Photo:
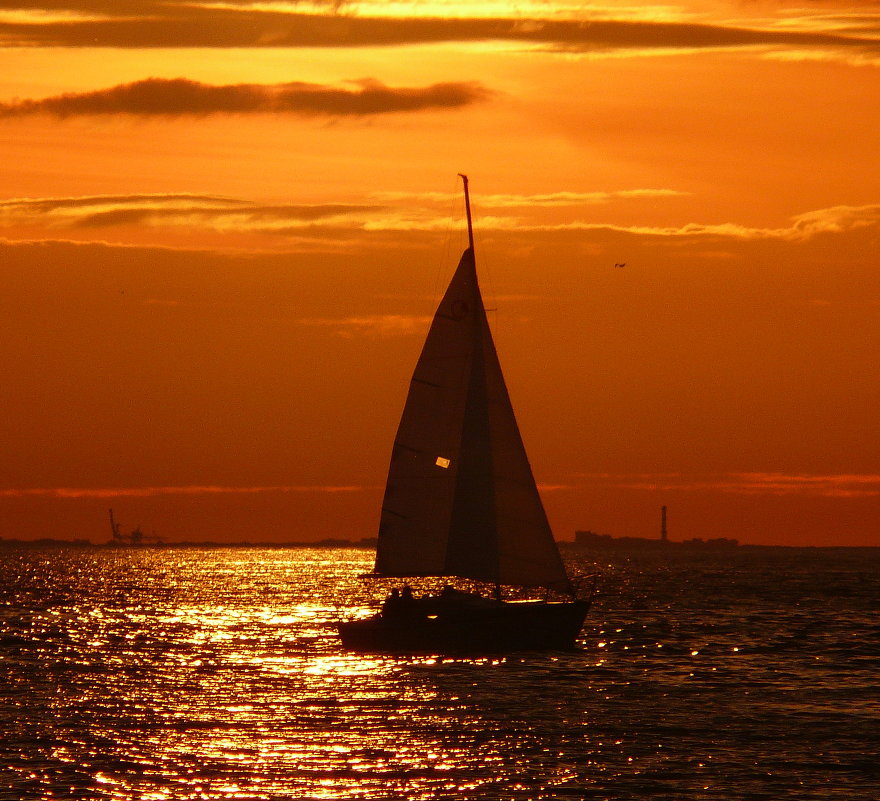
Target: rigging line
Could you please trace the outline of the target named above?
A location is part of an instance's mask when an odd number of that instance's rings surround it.
[[[477,224],[479,202],[475,211],[472,197],[470,197],[470,208],[472,220],[472,229],[474,241],[474,256],[477,267],[478,281],[484,301],[484,310],[492,320],[492,333],[497,339],[499,332],[499,313],[498,295],[495,289],[494,273],[491,255],[487,258],[486,254],[492,252],[483,247],[484,241],[482,228]],[[477,261],[477,253],[479,253],[479,261]]]

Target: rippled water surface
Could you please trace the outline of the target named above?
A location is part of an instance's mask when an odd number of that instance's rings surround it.
[[[475,660],[373,658],[344,653],[332,627],[339,616],[362,613],[388,589],[356,578],[373,563],[370,552],[357,550],[27,548],[0,550],[0,799],[22,799],[765,799],[876,801],[880,798],[880,618],[880,550],[747,549],[710,553],[587,554],[570,550],[566,556],[583,572],[603,570],[601,589],[576,652]]]

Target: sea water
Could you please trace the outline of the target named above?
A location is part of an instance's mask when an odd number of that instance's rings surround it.
[[[880,798],[880,549],[668,548],[647,553],[565,551],[573,570],[602,573],[600,591],[575,651],[476,659],[400,658],[347,654],[334,634],[337,619],[364,614],[389,588],[357,577],[371,566],[372,554],[360,549],[131,548],[29,546],[0,549],[0,799],[667,799],[876,801]]]

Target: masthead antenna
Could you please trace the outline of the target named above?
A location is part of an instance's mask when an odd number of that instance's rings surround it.
[[[473,254],[474,245],[472,221],[471,211],[469,197],[469,192],[468,177],[464,174],[458,173],[463,182],[468,234],[469,247]]]

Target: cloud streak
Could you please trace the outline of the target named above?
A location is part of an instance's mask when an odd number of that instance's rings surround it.
[[[526,219],[514,216],[479,215],[479,226],[484,233],[492,230],[519,233],[605,232],[613,234],[662,239],[701,239],[747,241],[773,240],[786,241],[806,241],[820,235],[841,234],[860,229],[880,226],[880,203],[862,206],[838,206],[807,212],[791,218],[791,225],[781,228],[758,228],[734,222],[706,223],[691,222],[676,226],[618,225],[577,220],[565,223],[533,223]],[[366,224],[367,230],[443,230],[449,223],[444,219],[423,220],[413,216],[399,217],[393,213]],[[503,205],[528,207],[529,203],[519,204],[511,200]]]
[[[707,477],[676,474],[647,474],[625,475],[604,474],[585,476],[593,482],[612,486],[619,489],[642,491],[720,492],[725,494],[750,495],[791,496],[795,495],[837,498],[855,498],[880,497],[880,474],[834,474],[828,475],[772,473],[764,472],[740,472]]]
[[[438,194],[419,195],[385,192],[371,196],[381,203],[261,204],[236,198],[190,194],[93,196],[57,198],[23,198],[0,201],[0,227],[27,226],[82,230],[134,225],[161,227],[186,226],[224,232],[248,232],[292,236],[307,230],[319,236],[325,231],[335,237],[340,233],[423,232],[448,231],[453,221],[436,209],[448,204],[451,196]],[[479,214],[479,225],[482,232],[501,231],[520,234],[593,232],[656,239],[668,239],[805,242],[822,235],[839,235],[863,229],[880,227],[880,203],[861,206],[837,206],[805,212],[791,218],[790,225],[780,228],[756,228],[733,222],[693,223],[664,227],[635,225],[623,226],[576,220],[559,224],[538,223],[526,216]],[[608,192],[576,193],[562,192],[546,195],[496,195],[480,201],[480,208],[525,209],[543,206],[577,206],[632,199],[673,197],[685,194],[671,190],[635,190]],[[386,320],[386,333],[399,326]],[[377,327],[372,321],[366,328]]]
[[[340,319],[328,318],[311,318],[300,320],[301,325],[332,330],[335,335],[346,338],[355,338],[366,334],[380,337],[401,336],[424,333],[431,321],[431,316],[403,315],[376,315],[372,316],[349,317]]]
[[[807,212],[791,218],[791,225],[781,228],[757,228],[733,222],[711,223],[688,223],[678,226],[659,227],[634,225],[626,226],[578,221],[567,223],[531,226],[513,218],[491,217],[481,218],[481,228],[524,231],[539,230],[550,232],[604,231],[620,234],[656,238],[709,239],[751,241],[764,240],[805,241],[824,234],[840,234],[864,228],[880,227],[880,204],[869,204],[862,206],[838,206]]]
[[[207,485],[191,485],[189,486],[168,486],[125,488],[48,488],[6,489],[0,490],[0,498],[42,497],[68,500],[85,499],[110,499],[120,497],[148,497],[172,495],[244,495],[282,493],[346,493],[363,491],[364,487],[351,485],[337,485],[315,486],[310,485],[238,487]]]
[[[118,114],[173,117],[224,114],[293,114],[303,116],[360,117],[394,113],[408,113],[440,109],[457,109],[486,99],[491,93],[477,83],[438,83],[424,87],[389,87],[371,78],[354,82],[354,89],[298,82],[271,85],[241,84],[216,86],[185,79],[149,78],[90,92],[70,93],[39,99],[26,99],[0,104],[0,117],[17,117],[36,114],[47,114],[62,118],[74,116]]]
[[[13,199],[0,202],[0,226],[40,224],[52,228],[83,229],[129,225],[166,226],[197,226],[222,231],[247,231],[280,232],[322,224],[339,224],[341,220],[354,218],[360,226],[365,216],[382,213],[382,207],[356,204],[294,204],[262,205],[238,199],[194,194],[169,194],[165,195],[129,195],[31,199]]]
[[[561,191],[553,193],[535,194],[507,194],[481,195],[479,199],[479,208],[505,208],[558,207],[606,204],[620,200],[661,199],[685,196],[689,193],[671,189],[634,189],[628,190],[585,192],[577,192]],[[439,193],[424,193],[378,192],[373,195],[378,199],[388,201],[447,203],[450,196]]]
[[[770,51],[792,49],[802,52],[852,51],[878,56],[878,17],[863,11],[848,24],[841,17],[817,20],[806,13],[784,20],[784,24],[708,24],[684,18],[656,20],[620,19],[629,9],[610,19],[611,10],[583,12],[575,18],[542,17],[538,9],[527,9],[532,16],[458,17],[423,16],[415,4],[409,16],[339,13],[331,3],[329,13],[304,13],[269,4],[227,3],[206,4],[144,0],[113,4],[56,0],[55,14],[0,16],[0,41],[13,46],[119,47],[134,48],[167,47],[371,47],[450,43],[501,42],[576,53],[602,53],[612,51],[678,52],[710,49],[757,48]]]

